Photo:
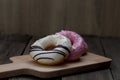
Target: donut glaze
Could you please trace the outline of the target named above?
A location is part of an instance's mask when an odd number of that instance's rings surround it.
[[[75,32],[67,30],[62,30],[61,32],[55,33],[61,35],[62,35],[70,39],[70,40],[72,44],[72,50],[67,60],[70,61],[74,61],[79,60],[82,55],[87,52],[88,48],[88,45],[87,44],[81,36]]]
[[[71,41],[67,38],[65,36],[59,35],[49,35],[36,41],[31,45],[30,54],[34,60],[42,64],[49,65],[53,65],[58,64],[62,62],[68,57],[70,53],[72,48],[71,43]],[[46,50],[47,47],[52,46],[53,46],[54,44],[55,48],[51,50]]]

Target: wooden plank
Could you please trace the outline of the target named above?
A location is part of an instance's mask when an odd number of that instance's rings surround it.
[[[66,9],[67,7],[66,11],[67,9],[66,14],[66,24],[65,29],[73,30],[77,32],[80,32],[82,34],[90,34],[99,35],[100,29],[99,31],[99,26],[97,20],[98,22],[98,17],[95,17],[98,15],[96,9],[97,8],[100,3],[96,3],[96,0],[66,0]],[[97,10],[99,10],[98,8]]]
[[[120,24],[119,25],[120,21],[120,14],[119,16],[120,12],[120,8],[119,10],[120,4],[119,6],[120,0],[96,0],[99,1],[103,1],[102,4],[102,8],[100,12],[101,12],[100,18],[100,22],[101,24],[100,25],[101,35],[105,36],[109,36],[110,35],[114,37],[116,36],[120,37],[120,32],[119,34],[120,30],[120,26],[119,28]]]
[[[5,33],[12,33],[29,34],[38,34],[45,35],[53,33],[57,30],[60,30],[64,25],[64,9],[65,5],[64,0],[52,0],[48,1],[40,0],[10,0],[0,0],[0,27],[0,32]]]
[[[112,75],[113,73],[114,80],[120,80],[120,38],[103,38],[101,39],[102,43],[103,47],[104,47],[105,55],[113,59],[112,62],[111,69]]]
[[[10,58],[13,62],[9,64],[0,65],[0,78],[15,76],[21,74],[25,74],[32,75],[43,78],[50,78],[55,77],[62,76],[78,72],[85,72],[89,70],[89,71],[94,70],[107,68],[110,66],[111,60],[111,59],[97,55],[96,55],[92,53],[88,52],[85,56],[82,56],[80,61],[73,62],[69,62],[62,65],[50,66],[41,65],[37,63],[34,62],[30,55],[17,56],[15,57]]]
[[[8,79],[11,80],[51,80],[49,79],[44,79],[37,77],[29,75],[23,75],[19,76],[16,76],[12,78]],[[62,80],[59,78],[55,79],[57,78],[55,78],[50,79],[53,80]]]
[[[64,80],[113,80],[112,77],[112,76],[109,69],[104,69],[106,70],[92,71],[93,72],[79,74],[78,72],[78,74],[74,74],[70,76],[66,76],[61,79]],[[103,49],[102,48],[98,37],[90,36],[84,36],[85,41],[86,41],[89,46],[89,51],[100,55],[104,55],[103,50],[102,52]]]
[[[67,30],[68,29],[75,30],[76,32],[80,32],[83,34],[91,34],[105,36],[120,36],[120,26],[119,22],[120,16],[120,8],[119,10],[120,4],[119,6],[120,1],[118,0],[46,0],[48,1],[44,0],[0,0],[0,33],[17,33],[24,34],[22,33],[33,34],[39,34],[44,35],[53,33],[57,30],[63,29],[65,25]]]
[[[18,55],[21,55],[25,47],[28,40],[29,40],[30,36],[26,35],[25,36],[19,35],[1,35],[0,38],[0,44],[1,42],[0,49],[0,53],[1,57],[0,55],[1,62],[6,63],[10,60],[8,60],[9,58],[10,57]]]
[[[25,75],[21,75],[19,76],[12,77],[8,80],[40,80],[40,78],[33,76]],[[30,45],[36,40],[40,38],[37,36],[35,36],[31,38],[24,51],[22,54],[24,55],[29,54],[29,51]]]
[[[36,78],[34,78],[27,76],[23,76],[25,77],[21,76],[21,80],[22,79],[25,80],[29,79],[27,80],[31,79],[36,80]],[[10,78],[13,80],[15,80],[15,78]],[[12,37],[11,42],[13,40],[14,41]],[[16,79],[20,79],[20,77],[18,78]],[[4,39],[5,41],[6,39],[7,38]],[[0,39],[2,39],[1,37]],[[16,39],[15,37],[14,39]],[[6,42],[7,42],[8,41],[6,41]],[[94,42],[94,41],[93,40],[93,42]],[[107,72],[108,72],[108,71],[107,70]],[[109,75],[108,74],[108,76],[109,76]],[[107,79],[108,79],[108,78],[107,77]],[[109,80],[110,80],[110,79],[109,78]]]
[[[8,37],[4,37],[4,38],[0,36],[0,45],[1,43],[0,48],[0,64],[6,63],[5,62],[6,59],[3,58],[7,58],[8,60],[7,54],[8,56],[8,50],[7,52],[8,48],[9,50],[10,42],[7,42],[6,39]],[[4,39],[1,39],[2,38]]]
[[[33,76],[29,75],[19,75],[21,76],[17,76],[7,79],[10,80],[51,80],[49,79],[54,80],[61,80],[61,78],[53,78],[45,79]]]
[[[23,55],[29,54],[29,50],[31,45],[37,40],[41,38],[43,36],[32,36],[31,40],[29,42],[26,47],[26,48],[23,53]]]
[[[11,41],[10,50],[9,49],[9,54],[7,55],[8,57],[15,56],[23,54],[24,51],[26,47],[29,42],[29,41],[31,38],[31,36],[25,35],[17,35],[13,36],[15,35],[11,35],[8,37],[8,41]]]
[[[50,80],[48,79],[44,79],[33,76],[26,75],[22,75],[20,76],[16,76],[9,79],[10,80]],[[29,49],[32,43],[35,43],[33,42],[40,38],[44,36],[39,35],[41,36],[33,36],[27,45],[25,51],[24,49],[23,55],[29,54]],[[58,78],[52,78],[52,80],[61,80],[61,77],[56,77]]]
[[[27,42],[30,38],[30,36],[26,35],[22,36],[24,35],[0,35],[0,64],[7,63],[11,62],[9,61],[9,57],[16,56],[17,55],[21,55],[21,54],[23,51],[25,47]],[[1,79],[4,80],[8,80],[6,77],[5,79]]]

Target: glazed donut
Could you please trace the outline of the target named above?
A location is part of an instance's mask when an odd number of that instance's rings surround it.
[[[88,48],[88,45],[87,44],[81,36],[75,32],[66,30],[62,30],[61,32],[55,33],[57,34],[65,36],[65,37],[69,38],[72,44],[72,50],[70,54],[70,55],[67,60],[70,61],[75,61],[80,59],[81,55],[82,55],[87,52]]]
[[[59,64],[60,63],[64,61],[68,56],[71,51],[72,48],[71,43],[69,39],[61,35],[49,35],[36,41],[32,44],[30,50],[30,54],[34,60],[42,64],[51,65]],[[50,47],[48,48],[53,47],[52,51],[51,49],[48,49],[46,48]]]

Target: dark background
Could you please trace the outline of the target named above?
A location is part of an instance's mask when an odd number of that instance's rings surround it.
[[[119,6],[120,0],[0,0],[0,33],[3,34],[10,34],[14,33],[23,34],[46,35],[54,33],[61,30],[62,29],[66,29],[73,30],[81,34],[94,35],[101,36],[105,36],[120,37],[120,4]]]

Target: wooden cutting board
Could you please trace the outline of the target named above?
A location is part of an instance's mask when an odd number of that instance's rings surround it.
[[[30,56],[30,55],[17,56],[15,57],[9,58],[14,62],[12,63],[0,65],[0,78],[15,76],[23,74],[32,75],[43,78],[50,78],[54,77],[61,76],[74,73],[88,71],[99,69],[108,68],[110,66],[111,60],[112,59],[101,56],[88,52],[85,56],[82,56],[80,61],[74,62],[69,62],[64,64],[53,66],[48,66],[42,65],[34,61],[33,60]]]

